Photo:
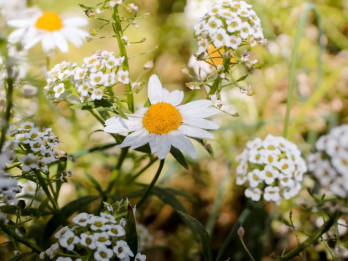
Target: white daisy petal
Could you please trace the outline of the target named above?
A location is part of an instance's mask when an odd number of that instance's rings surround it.
[[[160,141],[160,136],[162,135],[157,135],[151,134],[150,137],[149,143],[152,155],[153,154],[158,152],[156,151],[158,151],[160,146],[161,146]]]
[[[76,28],[64,28],[61,32],[74,46],[79,47],[84,43],[85,36],[87,36],[87,33],[84,31],[80,29]]]
[[[16,30],[11,33],[8,37],[8,41],[11,43],[16,43],[22,41],[27,30],[26,28],[20,28]]]
[[[198,117],[203,118],[210,117],[215,115],[220,112],[217,109],[213,108],[201,108],[203,109],[187,110],[182,110],[180,111],[184,118],[185,117]]]
[[[177,149],[185,151],[191,158],[196,158],[196,152],[193,145],[189,139],[181,133],[178,131],[173,131],[169,134],[170,136],[171,142],[173,147],[177,148]]]
[[[7,21],[7,24],[13,27],[27,27],[29,26],[34,22],[30,19],[14,19]]]
[[[171,148],[171,144],[170,137],[169,135],[159,135],[157,139],[158,144],[159,144],[158,148],[156,152],[159,159],[164,159],[169,152]]]
[[[183,105],[177,106],[177,108],[180,112],[184,111],[193,110],[201,109],[207,107],[209,107],[213,105],[212,101],[208,100],[196,100],[198,101],[193,101]]]
[[[151,104],[155,104],[163,101],[162,86],[162,85],[158,77],[155,74],[150,77],[148,85],[148,96],[151,103]]]
[[[68,49],[68,44],[66,40],[63,35],[59,32],[54,32],[53,35],[55,41],[55,45],[59,48],[61,52],[67,52],[69,48]]]
[[[65,26],[69,26],[82,27],[88,25],[88,20],[82,17],[71,17],[73,18],[68,18],[63,20],[64,27]]]
[[[42,47],[45,53],[49,52],[53,50],[54,50],[55,46],[56,42],[55,44],[55,39],[50,35],[45,35],[42,40]]]
[[[176,106],[180,104],[183,101],[184,95],[183,91],[176,90],[174,91],[169,93],[169,95],[165,98],[163,98],[163,101],[172,104],[174,106]]]
[[[126,147],[130,146],[131,149],[135,149],[144,145],[148,143],[150,139],[149,137],[149,133],[144,129],[140,129],[127,136],[123,142],[120,146],[122,147]]]
[[[125,119],[119,116],[116,116],[105,121],[106,128],[105,126],[104,130],[105,132],[112,133],[127,133],[129,132],[138,130],[142,128],[142,123],[138,120],[140,119],[133,118]]]
[[[183,117],[183,123],[184,123],[191,126],[200,128],[209,129],[218,129],[219,127],[217,124],[209,120],[204,119],[197,117]]]
[[[211,139],[215,137],[210,133],[202,129],[185,125],[181,125],[178,129],[181,133],[187,136],[194,137],[194,138],[207,139]]]

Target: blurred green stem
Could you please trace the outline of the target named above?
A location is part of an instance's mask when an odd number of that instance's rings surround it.
[[[151,159],[149,163],[145,166],[137,173],[131,177],[128,181],[130,183],[131,183],[136,179],[144,172],[155,162],[157,161],[157,158],[152,158],[154,159]]]
[[[165,160],[163,158],[160,162],[160,163],[159,167],[152,181],[146,190],[144,194],[137,204],[137,208],[140,208],[145,201],[149,195],[151,191],[158,179],[163,168]]]
[[[217,256],[216,261],[222,261],[225,254],[230,246],[233,239],[241,225],[243,224],[249,215],[254,206],[254,204],[253,202],[249,202],[249,203],[247,206],[243,211],[239,217],[237,221],[232,228],[226,239]]]
[[[318,61],[317,74],[316,89],[319,85],[321,80],[322,70],[322,59],[323,47],[322,40],[323,32],[320,15],[317,8],[314,4],[308,4],[306,8],[302,14],[297,28],[294,48],[292,54],[290,69],[290,76],[288,90],[287,105],[285,117],[284,122],[284,126],[283,137],[287,139],[291,105],[296,75],[296,67],[298,55],[300,41],[301,41],[302,34],[306,21],[310,11],[314,11],[317,21],[319,33],[318,39],[319,49]]]
[[[16,232],[11,230],[8,226],[9,225],[3,224],[5,223],[0,222],[0,226],[1,230],[5,232],[10,238],[12,238],[17,241],[20,242],[30,248],[35,252],[38,253],[38,254],[42,252],[38,247],[34,245],[30,242],[26,240],[23,236],[19,236]]]
[[[314,243],[336,223],[341,214],[341,212],[340,211],[336,211],[316,232],[312,235],[307,238],[304,242],[299,244],[296,248],[290,251],[289,252],[278,259],[276,260],[280,261],[291,260]]]
[[[246,245],[244,241],[243,237],[239,237],[240,240],[243,246],[243,247],[252,261],[255,261],[254,257],[252,255]]]
[[[0,142],[0,153],[6,139],[6,135],[9,125],[10,118],[11,116],[11,112],[13,105],[13,98],[14,80],[10,77],[9,76],[6,80],[6,86],[7,84],[6,93],[6,106],[4,114],[4,116],[1,120],[1,126],[2,128]],[[12,73],[12,70],[10,68],[7,70],[8,75],[11,75],[8,73]]]
[[[36,170],[35,169],[35,174],[37,178],[40,185],[51,202],[55,210],[59,211],[59,207],[57,203],[53,197],[52,196],[44,179],[41,175],[40,171]]]
[[[126,48],[122,39],[123,33],[121,22],[118,9],[119,5],[115,5],[114,9],[113,10],[113,25],[112,25],[114,32],[115,32],[118,44],[121,57],[123,56],[125,58],[123,63],[122,66],[123,71],[129,71],[128,55],[127,54]],[[129,82],[126,86],[127,97],[128,109],[132,112],[134,112],[134,102],[131,83],[129,80]]]

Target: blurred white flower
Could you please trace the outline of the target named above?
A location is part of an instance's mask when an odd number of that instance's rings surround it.
[[[21,42],[25,49],[29,49],[41,41],[43,51],[47,54],[54,51],[57,46],[62,52],[67,52],[69,48],[68,47],[67,39],[77,47],[81,46],[87,34],[87,32],[79,28],[88,25],[87,19],[80,17],[74,17],[63,19],[56,13],[51,11],[37,11],[30,17],[8,20],[8,25],[18,28],[9,35],[8,39],[10,43],[14,43]]]
[[[236,183],[239,185],[247,185],[245,196],[255,201],[260,200],[263,193],[263,200],[274,202],[279,202],[283,198],[288,199],[296,195],[301,189],[301,183],[303,179],[303,175],[307,169],[305,162],[302,158],[301,154],[296,145],[281,137],[277,137],[269,135],[263,140],[257,138],[248,142],[245,149],[237,158],[239,163],[236,172]]]
[[[308,168],[321,186],[321,190],[325,192],[329,192],[340,197],[345,198],[348,196],[348,124],[346,124],[332,129],[329,134],[320,137],[315,145],[317,151],[307,156]]]

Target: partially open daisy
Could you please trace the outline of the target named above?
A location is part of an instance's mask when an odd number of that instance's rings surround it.
[[[219,111],[211,107],[213,103],[209,100],[199,100],[180,105],[184,97],[183,92],[178,90],[171,92],[163,88],[160,81],[156,75],[151,75],[148,86],[148,95],[151,105],[149,108],[143,108],[133,114],[127,114],[128,120],[118,116],[109,119],[105,122],[106,126],[104,132],[123,134],[131,132],[120,145],[120,147],[129,147],[134,149],[149,143],[152,153],[156,153],[159,159],[164,159],[170,151],[172,146],[176,148],[184,151],[194,159],[197,155],[193,145],[186,136],[203,139],[215,138],[212,134],[203,129],[217,129],[218,125],[211,121],[204,119],[214,115]]]
[[[88,23],[86,19],[81,17],[73,17],[63,20],[57,13],[50,11],[38,11],[31,17],[24,19],[16,19],[7,21],[9,25],[18,28],[10,34],[8,40],[12,43],[22,42],[25,49],[29,49],[41,41],[43,50],[47,53],[52,51],[57,47],[63,52],[68,52],[68,46],[67,39],[77,47],[81,46],[87,33],[86,31],[80,29],[79,27],[86,26]]]

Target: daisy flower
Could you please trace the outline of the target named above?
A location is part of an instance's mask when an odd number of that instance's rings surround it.
[[[170,151],[172,146],[187,153],[193,158],[197,157],[192,143],[188,140],[187,136],[201,139],[210,139],[215,137],[205,129],[217,129],[218,125],[211,121],[204,118],[215,115],[218,111],[211,107],[213,103],[209,100],[197,100],[183,105],[179,105],[182,101],[184,96],[183,92],[178,90],[171,92],[163,88],[160,81],[156,75],[151,75],[148,86],[148,95],[151,105],[149,108],[143,108],[133,114],[127,114],[128,120],[118,116],[106,120],[104,131],[110,133],[123,134],[131,132],[120,145],[120,147],[129,147],[133,149],[137,148],[149,143],[151,149],[151,153],[156,153],[159,159],[164,159]]]
[[[68,46],[67,39],[77,47],[81,46],[87,33],[86,31],[80,29],[79,27],[86,26],[88,22],[85,18],[79,17],[73,17],[66,19],[62,19],[57,13],[50,11],[38,11],[33,14],[33,16],[25,19],[18,19],[8,20],[8,25],[18,28],[10,34],[8,39],[10,43],[22,42],[25,49],[29,49],[41,41],[42,47],[45,53],[51,52],[57,47],[63,52],[68,52]]]

